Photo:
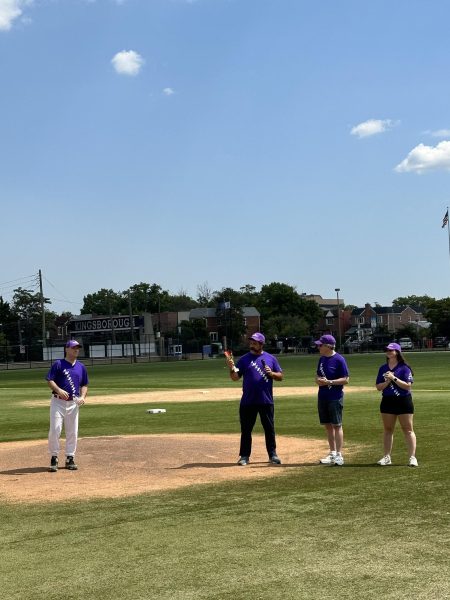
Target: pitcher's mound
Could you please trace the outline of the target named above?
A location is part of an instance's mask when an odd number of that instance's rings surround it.
[[[243,467],[237,465],[239,442],[239,436],[233,435],[178,434],[164,435],[121,436],[80,438],[76,460],[80,470],[70,472],[64,468],[65,457],[62,451],[59,457],[60,467],[57,473],[48,473],[47,441],[1,443],[0,448],[0,498],[7,501],[26,502],[69,501],[73,499],[106,498],[126,496],[177,488],[191,485],[276,476],[290,468],[315,464],[320,456],[328,451],[325,441],[277,436],[277,450],[283,465],[271,465],[268,461],[263,435],[253,435],[253,449],[250,465]]]

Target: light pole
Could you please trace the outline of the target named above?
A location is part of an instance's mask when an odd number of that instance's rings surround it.
[[[340,288],[335,288],[335,289],[337,296],[337,309],[338,329],[338,334],[339,345],[338,347],[340,351],[341,345],[341,328],[340,309],[340,305],[339,294]]]

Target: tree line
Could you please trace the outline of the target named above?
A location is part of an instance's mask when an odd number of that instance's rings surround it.
[[[122,291],[104,288],[84,296],[81,314],[104,315],[129,314],[130,306],[134,314],[148,312],[155,314],[171,311],[178,312],[203,307],[215,308],[225,331],[236,340],[245,329],[242,311],[243,307],[253,306],[259,311],[263,330],[267,337],[300,337],[314,334],[323,312],[316,302],[307,299],[292,286],[284,283],[274,282],[264,285],[259,289],[249,283],[236,290],[228,287],[213,291],[206,283],[198,286],[195,299],[183,291],[172,294],[157,284],[140,282]],[[22,344],[42,344],[42,304],[39,292],[17,287],[10,302],[6,302],[0,295],[0,346]],[[450,337],[450,298],[436,299],[427,295],[420,296],[412,295],[393,299],[393,307],[411,306],[423,313],[425,318],[432,323],[431,335],[442,335]],[[64,326],[73,315],[67,311],[58,314],[50,309],[51,299],[44,297],[46,327],[51,339],[56,337],[58,326]],[[187,321],[181,324],[182,337],[199,339],[205,337],[204,324],[201,319],[198,323]]]

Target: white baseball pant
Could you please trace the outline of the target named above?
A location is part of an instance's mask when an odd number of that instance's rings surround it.
[[[65,451],[66,456],[75,456],[77,446],[79,407],[75,401],[66,401],[52,396],[50,407],[50,425],[48,437],[48,448],[50,456],[58,456],[60,448],[60,438],[64,423],[65,435],[66,438]]]

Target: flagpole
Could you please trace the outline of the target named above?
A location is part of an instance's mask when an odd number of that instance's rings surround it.
[[[447,213],[446,211],[447,219],[447,228],[448,232],[449,248],[449,259],[450,257],[450,230],[448,214],[448,206],[447,208]]]
[[[449,211],[448,206],[442,222],[442,228],[444,228],[446,224],[447,228],[449,244],[449,258],[450,256],[450,232],[449,215]]]

